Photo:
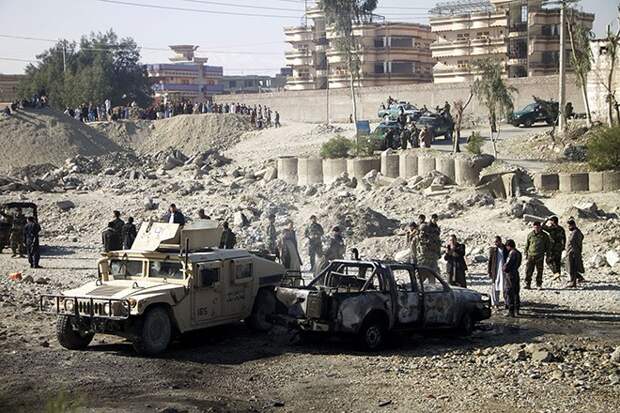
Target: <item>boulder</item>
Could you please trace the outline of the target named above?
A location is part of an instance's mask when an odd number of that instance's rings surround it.
[[[409,249],[405,249],[397,252],[394,255],[394,260],[400,262],[405,262],[409,260],[410,256],[410,251]]]
[[[61,211],[65,212],[71,209],[75,208],[75,204],[71,201],[69,200],[65,200],[63,201],[58,201],[57,200],[56,205]]]
[[[535,363],[551,362],[555,361],[555,357],[553,353],[548,350],[544,349],[539,349],[532,352],[531,357],[531,361]]]
[[[234,213],[233,218],[233,224],[240,227],[249,225],[249,221],[245,214],[240,211],[238,211]]]
[[[590,267],[595,268],[601,268],[606,266],[607,262],[605,257],[599,254],[595,254],[590,258],[589,263]]]
[[[610,267],[613,267],[620,262],[620,255],[617,250],[608,250],[605,255],[605,259],[607,263]]]

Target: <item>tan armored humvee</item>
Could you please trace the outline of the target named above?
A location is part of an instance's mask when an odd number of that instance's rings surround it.
[[[58,295],[41,296],[41,309],[58,313],[57,338],[62,346],[69,349],[85,349],[97,333],[112,334],[128,338],[140,354],[154,355],[165,351],[174,336],[189,331],[245,320],[254,328],[264,330],[271,326],[271,316],[275,311],[274,287],[278,286],[286,271],[282,265],[240,249],[226,250],[214,248],[219,242],[222,230],[215,221],[200,221],[182,227],[176,224],[144,223],[131,250],[109,252],[98,263],[99,279],[76,289],[65,291]]]

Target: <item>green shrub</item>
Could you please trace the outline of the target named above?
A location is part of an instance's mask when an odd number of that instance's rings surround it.
[[[374,152],[380,145],[380,140],[377,136],[369,135],[364,135],[357,138],[353,148],[354,152],[357,156],[373,156]]]
[[[342,136],[338,135],[326,142],[321,146],[320,154],[321,158],[326,158],[330,159],[339,158],[343,158],[348,157],[351,150],[354,149],[354,142]]]
[[[480,134],[479,132],[475,131],[471,133],[471,134],[467,141],[466,150],[471,153],[479,156],[482,152],[482,146],[484,142],[484,138]]]
[[[611,127],[604,127],[591,131],[591,136],[587,144],[588,154],[587,156],[589,165],[596,171],[611,170],[620,170],[620,126]]]

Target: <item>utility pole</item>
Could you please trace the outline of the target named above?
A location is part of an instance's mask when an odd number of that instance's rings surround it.
[[[566,128],[566,115],[565,111],[566,103],[566,39],[565,27],[566,23],[565,19],[566,9],[566,0],[561,0],[560,19],[560,40],[559,63],[559,128],[562,133]]]
[[[327,52],[326,55],[326,124],[329,125],[330,123],[330,99],[329,80],[329,64],[327,56]],[[327,50],[327,45],[326,48]]]
[[[63,56],[63,73],[66,73],[66,40],[63,40],[62,44],[63,46],[62,52]]]

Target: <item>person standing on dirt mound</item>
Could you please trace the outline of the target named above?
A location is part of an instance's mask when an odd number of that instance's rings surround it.
[[[121,250],[123,246],[122,232],[125,224],[123,220],[120,218],[121,214],[120,212],[115,210],[113,213],[114,218],[111,222],[114,233],[113,239],[112,250]]]
[[[137,232],[133,217],[129,217],[127,223],[125,223],[122,229],[123,250],[127,250],[131,249],[134,242],[137,236]]]
[[[450,240],[446,248],[446,252],[443,259],[447,262],[447,269],[449,284],[455,286],[466,288],[466,276],[467,266],[465,260],[465,245],[457,242],[457,239],[455,235],[451,235]]]
[[[585,272],[582,258],[583,242],[584,236],[580,229],[576,226],[576,222],[572,218],[568,220],[569,235],[567,249],[567,268],[570,278],[569,284],[566,286],[569,288],[577,288],[577,282],[583,282],[585,281],[582,274]]]
[[[545,255],[549,254],[551,243],[549,236],[542,230],[542,226],[540,222],[536,221],[533,225],[533,231],[528,235],[525,247],[526,265],[526,284],[525,289],[531,289],[532,276],[535,268],[537,273],[536,278],[536,285],[538,289],[542,289],[543,277],[543,272]]]
[[[505,245],[508,252],[508,257],[503,268],[506,278],[505,288],[506,302],[509,312],[509,316],[514,317],[519,314],[520,308],[520,280],[518,271],[522,261],[522,254],[516,248],[514,240],[508,239]]]
[[[494,308],[499,309],[501,304],[504,300],[505,282],[505,274],[503,268],[507,258],[508,253],[505,246],[502,242],[502,238],[499,236],[495,236],[494,246],[489,249],[488,270],[487,268],[488,275],[491,280],[491,303]]]
[[[25,243],[28,256],[28,260],[31,268],[42,268],[39,264],[40,260],[39,241],[39,234],[41,230],[40,225],[35,221],[34,217],[27,217],[27,223],[24,229],[24,243]]]
[[[279,242],[279,254],[283,266],[288,270],[300,272],[302,263],[298,249],[298,245],[294,228],[293,222],[289,220],[287,227],[282,231]]]
[[[547,255],[547,263],[551,269],[554,275],[554,279],[559,280],[561,277],[561,272],[562,254],[566,246],[566,234],[564,229],[559,224],[558,216],[552,216],[543,226],[544,231],[547,233],[550,239],[551,243],[550,251]]]
[[[309,271],[314,271],[316,266],[316,258],[322,255],[322,238],[324,234],[323,227],[317,222],[317,218],[314,214],[310,218],[310,224],[306,227],[304,235],[308,240],[308,250],[310,262],[311,270]]]
[[[233,249],[236,244],[236,235],[230,228],[228,222],[223,222],[223,231],[221,236],[219,248],[222,249]]]
[[[15,257],[19,255],[20,259],[24,257],[25,250],[24,241],[24,228],[26,224],[26,218],[23,214],[21,208],[18,208],[13,218],[12,223],[10,234],[10,243],[13,255],[11,257]]]
[[[167,213],[163,216],[163,221],[167,223],[174,224],[185,225],[186,221],[185,217],[182,213],[182,212],[178,210],[175,204],[171,204]]]
[[[328,247],[323,255],[320,265],[315,272],[316,274],[326,268],[332,260],[343,259],[346,252],[346,245],[339,226],[332,227],[332,230],[329,239]]]

